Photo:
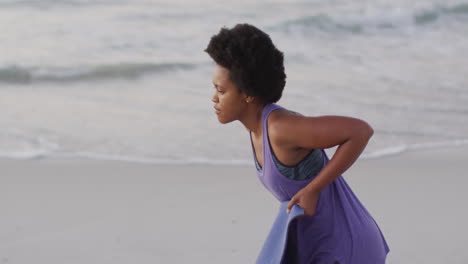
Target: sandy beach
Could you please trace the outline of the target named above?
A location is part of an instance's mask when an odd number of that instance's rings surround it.
[[[16,160],[0,159],[0,263],[28,264],[33,263],[79,264],[127,263],[254,263],[255,260],[277,211],[278,203],[272,195],[266,191],[256,177],[254,166],[175,166],[107,161],[62,159],[58,160]],[[411,152],[379,159],[359,160],[343,175],[355,193],[373,216],[384,234],[391,250],[387,259],[388,264],[415,264],[468,263],[468,252],[463,249],[468,242],[467,233],[468,212],[463,205],[468,199],[466,172],[468,168],[468,152],[464,146]]]

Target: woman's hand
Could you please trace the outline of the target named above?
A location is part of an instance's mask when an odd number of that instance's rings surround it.
[[[300,190],[291,198],[291,199],[287,207],[287,212],[288,214],[295,203],[303,209],[306,216],[311,216],[315,214],[319,196],[320,192],[314,190],[312,189],[304,188]]]

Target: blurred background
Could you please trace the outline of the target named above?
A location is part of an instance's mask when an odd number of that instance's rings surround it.
[[[120,160],[166,164],[254,164],[247,130],[238,122],[220,125],[213,111],[211,78],[214,64],[204,50],[210,38],[223,26],[231,27],[238,23],[251,23],[268,33],[278,48],[284,52],[287,81],[283,97],[277,104],[308,116],[341,115],[356,117],[367,121],[374,129],[375,133],[362,155],[364,159],[395,155],[409,150],[468,145],[468,1],[444,0],[405,1],[401,0],[309,1],[232,1],[228,3],[212,0],[197,1],[101,0],[0,0],[0,157],[20,159],[55,158],[82,158]]]

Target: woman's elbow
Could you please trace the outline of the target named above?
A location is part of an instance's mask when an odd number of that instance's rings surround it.
[[[363,134],[369,138],[371,138],[374,133],[374,131],[372,127],[366,122],[364,122]]]
[[[357,131],[359,132],[357,133],[360,138],[365,138],[370,139],[374,133],[374,131],[372,127],[366,122],[362,120],[361,120],[359,128]]]

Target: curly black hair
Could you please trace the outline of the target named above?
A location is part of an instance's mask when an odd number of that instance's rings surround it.
[[[263,103],[276,103],[281,97],[286,81],[286,75],[284,71],[283,57],[283,53],[276,48],[273,43],[268,34],[249,24],[237,24],[231,30],[223,26],[217,35],[213,36],[205,50],[216,63],[228,69],[231,81],[243,92],[251,96],[257,97]]]

